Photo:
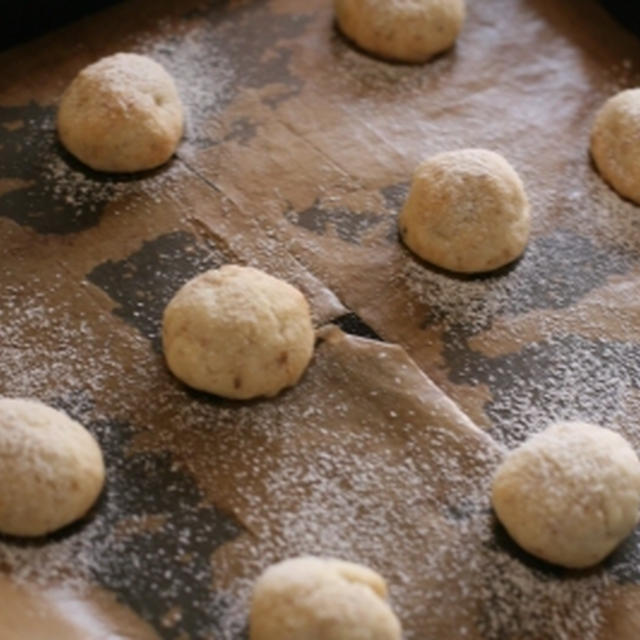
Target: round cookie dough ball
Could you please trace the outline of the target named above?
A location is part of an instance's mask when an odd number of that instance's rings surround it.
[[[183,109],[173,80],[161,65],[146,56],[128,53],[119,53],[102,59],[80,71],[63,94],[59,107],[57,121],[58,134],[62,143],[74,156],[93,169],[110,172],[134,172],[154,168],[166,162],[175,151],[183,131]]]
[[[234,265],[227,265],[204,273],[185,284],[168,304],[163,318],[163,346],[169,369],[181,380],[191,387],[230,398],[241,399],[275,395],[285,388],[294,385],[300,379],[312,356],[315,338],[308,304],[303,294],[290,284],[254,268]]]
[[[461,29],[465,16],[465,0],[333,0],[337,22],[342,32],[364,50],[379,57],[406,62],[423,62],[453,45]]]
[[[502,156],[484,149],[466,149],[436,154],[419,165],[414,174],[410,193],[399,218],[400,233],[405,244],[418,256],[435,265],[454,272],[473,273],[490,271],[510,263],[522,254],[527,244],[530,228],[529,203],[519,176]]]
[[[401,640],[401,625],[386,601],[387,591],[384,579],[377,573],[363,566],[338,560],[313,557],[298,557],[269,567],[259,578],[254,586],[250,611],[250,640]]]
[[[571,568],[582,568],[595,565],[608,555],[633,529],[637,523],[640,504],[640,461],[624,438],[610,430],[580,422],[559,422],[539,433],[508,454],[494,476],[492,490],[492,503],[498,517],[513,539],[528,552],[549,562]]]
[[[640,89],[630,89],[621,92],[609,99],[597,113],[591,132],[591,151],[594,162],[603,178],[621,195],[640,204]]]
[[[56,530],[84,516],[100,494],[104,481],[105,470],[101,450],[93,436],[80,424],[61,412],[34,400],[1,398],[0,406],[0,532],[20,536],[39,536]]]

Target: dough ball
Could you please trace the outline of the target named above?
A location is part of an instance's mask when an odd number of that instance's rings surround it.
[[[85,515],[97,498],[103,486],[105,470],[101,450],[93,436],[79,423],[71,419],[64,413],[33,400],[2,398],[0,405],[0,532],[20,536],[39,536],[57,530]]]
[[[498,517],[514,540],[528,552],[549,562],[571,568],[582,568],[595,565],[608,555],[633,529],[637,523],[640,504],[640,461],[624,438],[612,431],[594,425],[578,422],[560,422],[539,433],[508,454],[494,477],[492,491],[493,506]]]
[[[601,175],[619,194],[640,204],[640,89],[629,89],[621,92],[609,99],[597,113],[592,129],[591,138],[591,154]]]
[[[315,339],[308,303],[301,292],[286,282],[253,268],[234,265],[227,265],[197,276],[182,287],[166,307],[163,322],[163,346],[168,366],[175,375],[189,386],[229,398],[246,399],[262,396],[273,396],[300,379],[312,356]]]
[[[490,271],[510,263],[524,252],[528,240],[530,227],[529,203],[519,176],[504,158],[493,152],[482,149],[465,149],[435,155],[419,165],[414,174],[410,193],[399,218],[400,233],[406,245],[421,258],[435,265],[454,272],[472,273]]]
[[[334,0],[335,14],[341,31],[363,49],[374,55],[388,59],[406,62],[424,62],[436,54],[450,48],[454,43],[461,29],[465,16],[465,0]]]
[[[298,557],[269,567],[259,578],[254,587],[250,612],[250,640],[401,640],[401,625],[386,601],[387,591],[384,579],[375,572],[363,566],[338,560],[312,557]]]
[[[183,109],[173,80],[161,65],[146,56],[128,53],[119,53],[100,60],[83,69],[75,78],[63,94],[58,111],[57,126],[61,143],[77,158],[95,170],[114,172],[134,172],[154,168],[166,162],[174,152],[183,133]]]

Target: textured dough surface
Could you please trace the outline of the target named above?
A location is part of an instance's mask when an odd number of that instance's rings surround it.
[[[342,32],[363,49],[377,56],[393,60],[408,62],[422,62],[451,47],[454,43],[461,29],[465,16],[465,0],[361,0],[335,0],[334,5],[337,22]]]
[[[33,400],[2,398],[0,402],[0,531],[6,534],[21,536],[39,536],[56,530],[83,516],[97,499],[104,482],[104,465],[101,450],[93,436],[81,425],[62,412]]]
[[[607,100],[596,115],[591,134],[591,154],[601,175],[619,194],[640,204],[640,89],[630,89],[621,92]]]
[[[601,561],[630,533],[637,523],[640,504],[640,463],[635,453],[625,439],[613,431],[582,422],[560,422],[551,426],[508,454],[496,473],[493,481],[492,500],[497,516],[515,541],[528,552],[552,563],[572,568],[590,567]]]
[[[298,557],[269,567],[257,580],[253,592],[250,614],[250,640],[401,640],[400,623],[386,601],[387,592],[386,583],[380,575],[364,566],[339,560],[310,557]]]
[[[465,149],[437,154],[419,165],[414,174],[410,192],[399,218],[400,233],[406,245],[421,258],[435,265],[451,271],[469,273],[490,271],[510,263],[522,254],[528,241],[530,227],[529,204],[523,185],[517,173],[502,156],[484,149]]]
[[[119,53],[102,59],[81,70],[63,94],[58,111],[57,125],[60,140],[73,155],[93,169],[110,172],[134,172],[154,168],[165,163],[174,152],[183,133],[183,109],[173,80],[161,65],[146,56],[128,53]]]
[[[290,284],[254,268],[234,265],[226,265],[197,276],[180,289],[166,308],[163,321],[163,346],[168,365],[174,374],[189,386],[229,398],[246,399],[261,396],[272,396],[299,381],[312,356],[315,338],[308,304],[303,294]]]

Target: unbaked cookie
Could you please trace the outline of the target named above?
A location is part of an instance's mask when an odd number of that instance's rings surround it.
[[[494,270],[511,262],[521,255],[526,247],[530,229],[529,203],[522,183],[517,173],[501,155],[484,149],[465,149],[435,155],[418,166],[414,174],[410,192],[399,218],[400,234],[405,244],[421,258],[435,265],[454,272],[473,273]]]
[[[560,422],[551,426],[508,454],[495,474],[492,490],[492,503],[498,517],[514,540],[529,553],[552,563],[572,568],[590,567],[601,561],[631,532],[637,523],[640,504],[640,463],[633,450],[623,437],[610,430],[580,422]]]
[[[234,265],[227,265],[197,276],[182,287],[166,307],[163,322],[163,345],[168,366],[175,375],[191,387],[230,398],[243,399],[274,395],[299,381],[312,356],[315,339],[309,306],[303,294],[290,284],[254,268]]]
[[[640,89],[630,89],[621,92],[606,101],[597,114],[591,131],[591,154],[601,175],[619,194],[640,204]]]
[[[95,439],[84,427],[61,412],[34,400],[2,398],[0,405],[0,532],[20,536],[39,536],[56,530],[82,517],[94,503],[102,489],[105,471],[101,450]]]
[[[333,0],[337,22],[342,32],[363,49],[379,57],[406,62],[423,62],[453,45],[461,29],[465,16],[465,0]]]
[[[364,566],[338,560],[313,557],[298,557],[269,567],[259,578],[254,586],[250,611],[250,640],[401,640],[401,625],[386,600],[387,594],[386,583],[380,575]]]
[[[183,133],[183,109],[173,80],[161,65],[148,57],[129,53],[119,53],[102,59],[81,70],[63,94],[58,110],[57,127],[61,142],[75,156],[93,169],[110,172],[134,172],[154,168],[166,162],[174,152]]]

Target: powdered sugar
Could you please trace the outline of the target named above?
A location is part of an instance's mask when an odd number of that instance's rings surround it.
[[[182,151],[188,146],[207,146],[214,141],[205,137],[205,131],[215,128],[216,119],[232,94],[235,75],[227,56],[219,45],[215,35],[206,29],[196,29],[183,34],[178,46],[172,46],[165,42],[154,40],[150,42],[143,39],[137,44],[140,50],[162,64],[175,80],[180,97],[185,107],[185,139],[182,143]],[[177,155],[181,155],[180,148]]]
[[[469,434],[441,421],[440,397],[424,396],[426,384],[407,383],[407,361],[385,382],[355,383],[379,362],[395,362],[387,347],[377,347],[350,372],[321,351],[301,386],[273,400],[235,406],[185,390],[169,376],[149,337],[157,336],[159,319],[154,299],[141,298],[142,324],[117,299],[118,289],[86,283],[64,261],[97,221],[61,228],[59,210],[43,233],[69,234],[52,238],[16,234],[16,253],[4,258],[0,331],[0,359],[10,373],[1,380],[3,394],[34,396],[65,409],[96,433],[107,452],[109,487],[91,520],[44,544],[25,546],[5,539],[0,546],[3,565],[25,581],[66,581],[77,587],[99,580],[170,638],[212,636],[232,640],[242,636],[252,581],[268,563],[299,553],[329,554],[372,565],[389,580],[393,603],[407,629],[407,640],[446,638],[595,640],[603,623],[611,584],[636,579],[636,543],[590,575],[562,575],[523,556],[495,528],[488,504],[488,483],[500,451],[488,440],[466,440]],[[481,78],[463,100],[454,79],[462,59],[452,52],[425,69],[386,65],[334,42],[329,74],[341,92],[343,110],[390,134],[380,154],[417,136],[424,145],[407,145],[410,155],[473,144],[497,148],[517,166],[532,197],[535,230],[528,252],[511,271],[483,279],[457,279],[430,270],[408,258],[393,280],[432,311],[425,323],[443,330],[446,364],[455,383],[486,383],[494,395],[489,407],[496,437],[510,446],[552,418],[581,416],[605,424],[632,413],[638,355],[625,341],[605,342],[581,335],[547,312],[590,315],[579,306],[614,277],[627,278],[634,268],[638,246],[636,207],[619,200],[587,164],[585,118],[582,148],[569,150],[532,119],[544,103],[566,123],[576,116],[569,98],[586,76],[575,48],[538,49],[532,65],[512,80],[509,97],[523,108],[506,131],[494,107],[499,92],[482,84],[501,76],[513,62],[505,45],[497,65],[485,64],[478,52],[500,45],[512,12],[534,11],[520,3],[476,4],[461,47]],[[272,5],[237,3],[239,22],[220,27],[217,7],[211,20],[165,40],[140,37],[136,49],[159,60],[174,76],[189,113],[189,130],[175,162],[151,177],[113,180],[90,174],[57,154],[52,113],[39,110],[30,133],[39,172],[22,176],[42,185],[27,197],[66,205],[69,217],[101,212],[108,201],[111,216],[126,210],[142,215],[136,200],[181,195],[176,186],[199,149],[215,147],[228,136],[250,136],[260,125],[247,120],[223,124],[223,109],[240,91],[279,85],[269,108],[298,91],[305,80],[291,75],[291,48],[280,44],[268,55],[245,38],[231,52],[223,32],[266,19],[271,29],[254,30],[256,39],[281,43],[286,16],[266,16]],[[437,119],[414,128],[394,116],[390,104],[407,108],[407,120],[422,122],[418,96],[460,116],[458,125],[441,132]],[[284,237],[257,218],[251,227],[259,238],[260,258],[282,267]],[[157,264],[175,289],[193,273],[171,253]],[[635,77],[627,67],[611,70],[610,81],[589,97],[595,104],[615,85]],[[136,276],[136,268],[117,270],[123,255],[103,256],[115,279]],[[535,342],[515,321],[540,312]],[[512,331],[516,348],[507,353],[489,342]],[[576,64],[577,86],[565,86],[562,71],[568,59]],[[555,77],[557,93],[538,93],[536,78]],[[241,228],[224,237],[231,247],[246,247]],[[547,170],[536,152],[543,147],[558,164]],[[269,186],[279,203],[289,197],[285,185]],[[49,256],[36,276],[31,252]],[[156,297],[164,279],[143,280]],[[387,182],[409,179],[403,166],[391,177]],[[221,204],[220,221],[238,211]],[[234,65],[246,47],[245,72]],[[485,12],[505,11],[498,25]],[[537,19],[531,29],[547,30],[546,21]],[[331,184],[321,183],[317,192],[331,193]],[[255,208],[276,206],[260,200]]]

